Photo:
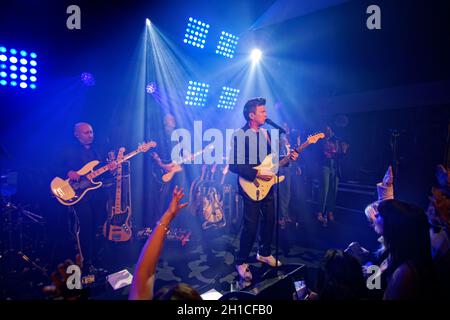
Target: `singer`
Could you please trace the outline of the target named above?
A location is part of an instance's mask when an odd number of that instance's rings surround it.
[[[236,268],[241,279],[249,283],[252,279],[252,275],[248,263],[249,256],[254,243],[258,228],[259,218],[261,224],[259,230],[259,246],[256,258],[259,261],[267,264],[272,267],[280,266],[281,262],[276,260],[271,253],[271,248],[275,219],[274,200],[273,189],[262,201],[254,201],[247,196],[238,183],[239,191],[243,198],[243,227],[240,238],[240,246],[238,251],[235,256]],[[247,122],[242,129],[245,133],[249,129],[255,132],[256,136],[257,154],[257,163],[251,164],[249,152],[250,149],[248,137],[244,140],[245,146],[237,146],[239,140],[235,134],[232,138],[232,147],[231,145],[233,163],[229,166],[230,171],[247,180],[252,181],[257,177],[268,182],[273,176],[255,169],[263,160],[265,156],[260,154],[259,150],[260,146],[266,145],[267,154],[271,153],[271,140],[268,131],[261,127],[264,125],[267,119],[266,102],[265,98],[255,98],[247,101],[242,112]],[[293,160],[297,160],[298,154],[294,151],[290,156]],[[237,159],[244,159],[243,163]],[[243,154],[237,154],[243,151]]]

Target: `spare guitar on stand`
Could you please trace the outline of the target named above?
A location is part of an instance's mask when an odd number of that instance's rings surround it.
[[[116,161],[119,163],[115,179],[116,181],[115,196],[114,205],[110,205],[110,201],[108,204],[108,218],[103,227],[103,234],[107,240],[115,242],[125,242],[130,240],[132,236],[131,212],[131,197],[130,166],[128,161],[123,162],[123,154],[126,148],[120,148]]]

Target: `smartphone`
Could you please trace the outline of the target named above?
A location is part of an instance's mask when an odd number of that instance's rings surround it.
[[[304,280],[296,280],[295,282],[294,280],[294,285],[298,300],[304,300],[308,294],[308,290],[306,284]]]

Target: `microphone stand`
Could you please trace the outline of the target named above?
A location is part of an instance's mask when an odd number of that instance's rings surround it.
[[[280,197],[279,186],[280,168],[279,166],[276,175],[276,228],[275,232],[276,232],[275,238],[276,236],[275,243],[275,261],[276,265],[275,270],[277,275],[279,266],[278,264],[279,258],[278,260],[279,254],[279,211]],[[278,159],[278,163],[279,161],[281,159]]]
[[[273,269],[275,272],[275,274],[278,274],[279,267],[278,263],[279,251],[279,211],[280,197],[279,186],[280,168],[279,164],[280,160],[279,153],[280,155],[280,150],[278,150],[278,169],[275,176],[276,186],[276,191],[275,212],[275,222],[276,226],[275,231],[275,262],[276,266],[272,269],[270,269],[265,273],[263,274],[262,278],[265,278]],[[279,146],[278,149],[280,149]]]

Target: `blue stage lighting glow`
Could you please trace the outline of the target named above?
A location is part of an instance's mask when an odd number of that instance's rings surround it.
[[[30,84],[30,88],[32,89],[36,89],[36,85],[34,84]]]
[[[30,63],[31,66],[36,66],[37,64],[38,63],[34,60],[31,60]]]
[[[20,55],[24,57],[27,56],[27,52],[25,50],[21,50],[20,53]]]
[[[20,70],[22,73],[26,73],[27,72],[27,68],[23,66],[21,68],[20,66]]]
[[[30,76],[30,78],[29,78],[31,82],[36,82],[37,80],[38,79],[34,76]]]
[[[14,49],[10,49],[10,53],[13,55],[15,55],[17,52],[18,51]]]
[[[12,81],[11,80],[10,85],[14,87],[17,86],[17,82],[16,81]]]
[[[21,76],[20,74],[20,78],[22,81],[26,81],[27,80],[27,76],[22,74]]]
[[[202,48],[203,50],[204,46],[203,44],[202,46],[202,42],[204,45],[208,31],[209,25],[199,20],[194,19],[191,17],[188,19],[190,23],[187,24],[187,27],[184,40],[183,42],[187,44],[192,45],[195,47]],[[189,41],[189,39],[194,40],[193,42]]]
[[[7,73],[5,72],[0,72],[0,77],[4,78],[7,77]]]
[[[7,65],[5,64],[0,64],[0,69],[6,69],[7,67]]]
[[[29,62],[25,59],[23,57],[21,60],[20,58],[20,63],[24,65],[25,65]]]
[[[0,46],[0,52],[3,53],[7,52],[7,49],[6,48],[2,46],[1,48]]]
[[[38,71],[34,68],[32,68],[29,70],[31,74],[36,74],[37,72]]]
[[[30,54],[30,56],[31,58],[36,59],[37,58],[37,54],[33,52]]]
[[[233,109],[237,101],[237,98],[239,94],[240,90],[229,87],[224,86],[221,93],[217,107],[217,108],[226,109]]]
[[[25,82],[21,82],[20,85],[21,88],[27,88],[27,84]]]
[[[205,83],[197,82],[193,81],[189,81],[189,84],[185,99],[185,105],[200,106],[205,106],[207,100],[207,96],[209,85]]]
[[[219,54],[229,58],[233,58],[239,38],[239,37],[236,36],[224,31],[222,31],[217,47],[216,52],[216,54]]]
[[[7,85],[7,81],[5,80],[0,80],[0,85],[4,85],[3,86]]]
[[[17,74],[13,73],[10,74],[11,79],[17,79]]]
[[[12,56],[13,57],[10,57],[9,61],[12,63],[17,63],[18,59],[16,57]]]
[[[11,65],[10,68],[11,71],[17,71],[17,66],[13,65]]]
[[[5,81],[7,83],[3,85],[9,85],[15,87],[36,89],[37,85],[37,79],[35,75],[37,74],[37,54],[33,52],[29,53],[29,51],[25,49],[19,49],[7,48],[4,46],[0,46],[0,79]],[[35,59],[28,62],[28,57]],[[30,62],[31,68],[26,67]],[[32,82],[33,87],[30,86]]]
[[[7,61],[7,56],[5,55],[0,55],[0,61]]]

